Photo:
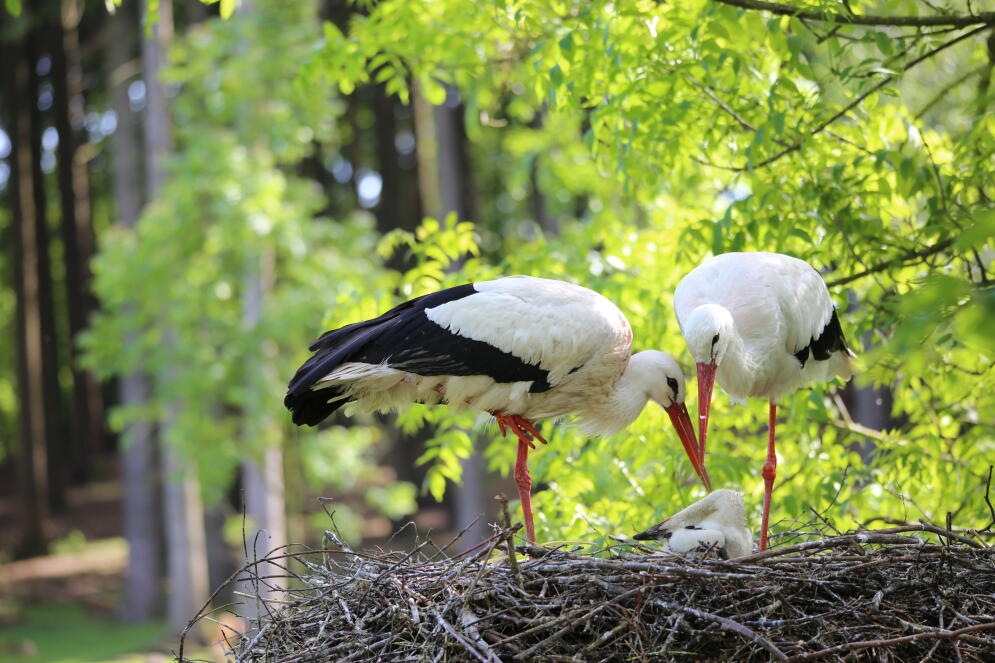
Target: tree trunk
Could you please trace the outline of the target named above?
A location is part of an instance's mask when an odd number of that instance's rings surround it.
[[[41,255],[47,252],[47,242],[41,244],[38,238],[46,235],[37,228],[45,220],[36,207],[36,179],[33,174],[38,160],[39,143],[33,140],[32,114],[36,112],[37,84],[35,73],[35,53],[28,34],[19,46],[12,48],[11,67],[7,70],[8,98],[11,105],[10,138],[12,142],[10,192],[13,211],[12,258],[17,307],[17,343],[20,450],[18,455],[21,505],[18,509],[21,534],[19,553],[25,556],[44,553],[47,545],[48,493],[48,440],[52,433],[46,408],[51,406],[47,397],[46,377],[51,373],[45,365],[49,358],[43,349],[45,345],[43,318],[44,295],[42,270],[45,263]]]
[[[166,540],[166,564],[168,587],[166,618],[172,632],[182,631],[208,598],[208,570],[203,507],[195,467],[192,462],[185,458],[175,443],[162,444],[163,496]],[[178,416],[178,407],[171,403],[164,426],[168,429],[173,426]]]
[[[399,220],[400,212],[399,183],[400,171],[395,144],[396,134],[396,123],[393,111],[394,98],[386,93],[385,85],[376,84],[373,90],[374,127],[375,131],[374,140],[379,172],[382,183],[380,199],[375,208],[378,229],[382,234],[398,227],[403,227]]]
[[[558,221],[549,214],[545,196],[539,181],[539,165],[540,153],[535,153],[532,158],[529,171],[530,191],[530,199],[534,220],[547,235],[554,236],[558,233]],[[542,110],[538,110],[529,125],[531,129],[542,130]]]
[[[273,550],[285,546],[287,542],[283,455],[278,433],[274,432],[275,424],[268,416],[258,414],[267,411],[262,402],[265,396],[251,380],[246,391],[245,412],[243,416],[243,441],[247,459],[242,465],[242,481],[245,497],[245,512],[248,522],[245,545],[249,561],[265,557]],[[275,256],[271,250],[264,249],[260,257],[247,267],[243,287],[243,319],[245,327],[250,330],[256,328],[261,320],[267,295],[272,292],[275,272]],[[263,598],[272,598],[286,585],[281,566],[266,564],[255,567],[256,574],[269,578],[266,583],[243,588],[244,593]],[[273,358],[267,348],[268,344],[260,336],[259,351],[261,370],[268,380],[276,381],[272,366]],[[268,614],[258,601],[244,606],[242,616],[260,618]],[[258,461],[252,450],[265,446]]]
[[[179,403],[169,403],[161,432],[164,443],[161,447],[166,548],[166,566],[169,589],[166,610],[167,624],[175,631],[181,630],[208,598],[208,575],[204,528],[203,508],[195,467],[168,438],[178,416]],[[171,0],[158,0],[158,20],[144,31],[142,46],[147,103],[144,124],[147,192],[150,200],[159,194],[166,179],[164,163],[172,147],[172,134],[165,91],[159,77],[171,39],[173,26]],[[176,343],[175,335],[167,328],[164,334],[164,343]],[[145,13],[153,0],[146,0],[141,4]]]
[[[30,167],[31,189],[36,223],[34,225],[36,247],[39,320],[42,343],[40,350],[43,358],[44,415],[46,419],[47,452],[49,460],[67,457],[68,423],[65,418],[58,378],[59,370],[59,343],[55,313],[50,253],[51,242],[47,216],[47,200],[44,176],[41,165],[41,148],[44,120],[37,102],[30,105],[28,133],[33,157]],[[38,99],[41,81],[36,65],[42,54],[45,32],[43,25],[39,25],[27,35],[27,59],[31,67],[28,99]],[[66,501],[67,468],[60,462],[47,463],[49,504],[56,511],[63,509]]]
[[[162,613],[162,512],[157,451],[154,428],[147,420],[130,423],[121,433],[122,512],[124,535],[129,545],[129,556],[120,611],[123,620],[135,623],[146,622]],[[124,3],[111,19],[112,36],[109,47],[111,95],[113,107],[117,116],[117,128],[112,136],[113,168],[113,188],[118,224],[132,229],[138,221],[143,197],[141,142],[138,117],[131,107],[127,89],[140,69],[135,36],[141,31],[131,3]],[[150,396],[149,377],[142,372],[136,371],[123,376],[119,383],[119,399],[124,408],[141,408],[148,403]]]
[[[69,431],[77,480],[91,475],[93,457],[101,451],[103,437],[103,402],[100,386],[94,374],[79,367],[75,339],[87,325],[96,303],[90,288],[91,276],[89,264],[94,252],[94,241],[90,203],[89,179],[85,157],[79,149],[85,114],[82,86],[82,70],[77,29],[81,14],[78,0],[61,0],[61,14],[52,23],[52,69],[55,123],[59,138],[58,153],[58,173],[61,208],[61,232],[64,251],[66,290],[70,334],[69,353],[73,376],[73,423]]]

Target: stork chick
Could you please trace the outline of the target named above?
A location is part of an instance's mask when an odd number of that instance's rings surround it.
[[[667,539],[667,548],[676,553],[686,553],[709,547],[715,547],[723,559],[742,557],[751,553],[753,546],[752,536],[746,525],[745,512],[741,494],[730,489],[718,489],[664,521],[634,536],[635,540],[648,540]]]

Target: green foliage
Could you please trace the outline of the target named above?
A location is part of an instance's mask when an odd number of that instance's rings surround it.
[[[253,10],[224,21],[210,21],[192,30],[172,51],[168,80],[179,89],[172,106],[178,149],[170,164],[171,176],[158,200],[148,206],[134,232],[114,229],[105,235],[94,268],[94,286],[104,308],[82,340],[88,364],[108,376],[141,369],[154,377],[154,392],[148,406],[137,410],[117,409],[111,421],[118,428],[134,420],[169,421],[167,440],[195,462],[210,500],[224,493],[239,462],[287,439],[302,447],[303,472],[311,487],[363,488],[375,471],[371,461],[378,444],[377,430],[364,426],[295,433],[282,405],[289,369],[305,359],[307,340],[321,332],[320,311],[327,308],[346,321],[363,315],[373,306],[355,292],[391,291],[396,280],[376,261],[370,217],[358,213],[335,220],[318,216],[324,202],[314,183],[292,174],[290,166],[310,154],[315,143],[335,144],[334,120],[342,110],[337,100],[296,87],[293,82],[299,61],[306,58],[317,36],[313,3],[255,2]],[[381,490],[370,500],[395,514],[412,511],[414,502],[401,488],[388,495]]]
[[[995,456],[993,309],[991,275],[995,127],[983,35],[961,38],[976,28],[933,32],[887,27],[833,26],[747,11],[703,0],[682,3],[530,1],[416,3],[387,0],[354,17],[346,32],[326,23],[320,53],[304,65],[303,83],[328,82],[346,93],[373,80],[407,101],[412,80],[428,101],[439,102],[441,82],[458,88],[478,164],[482,203],[477,229],[484,255],[442,275],[452,258],[427,242],[421,250],[400,234],[386,239],[389,248],[402,239],[418,264],[404,279],[422,286],[491,277],[497,271],[564,278],[596,289],[617,302],[631,320],[637,348],[658,347],[685,356],[670,303],[678,279],[709,254],[739,250],[776,250],[806,259],[826,273],[852,345],[863,354],[861,384],[884,384],[894,391],[894,428],[878,436],[852,424],[834,396],[841,383],[804,390],[781,403],[780,463],[773,521],[802,518],[837,501],[831,516],[842,526],[879,516],[939,519],[949,510],[963,526],[983,526],[989,519],[982,497],[988,465]],[[701,494],[664,415],[651,408],[629,430],[611,439],[586,439],[564,426],[544,426],[551,444],[534,455],[534,475],[550,487],[535,497],[540,526],[564,539],[629,532]],[[729,408],[720,397],[715,404],[710,469],[715,484],[745,489],[754,514],[759,513],[766,403]],[[439,408],[401,416],[404,427],[428,420],[441,427],[422,460],[433,463],[429,488],[437,496],[470,448],[464,418],[450,418]],[[556,234],[538,228],[528,199],[535,179],[560,227]],[[514,444],[495,438],[486,452],[494,465],[510,469]],[[904,0],[886,5],[895,14],[918,14],[919,4]],[[860,451],[874,445],[870,463]],[[976,72],[955,79],[948,71]]]

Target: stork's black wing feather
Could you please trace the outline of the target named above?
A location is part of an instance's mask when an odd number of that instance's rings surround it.
[[[425,313],[426,309],[471,296],[477,292],[471,284],[465,284],[410,300],[374,319],[351,324],[325,333],[309,348],[316,353],[302,365],[290,383],[285,401],[286,407],[292,411],[294,423],[316,425],[349,399],[327,401],[343,394],[335,387],[312,389],[313,385],[343,363],[350,362],[380,364],[419,375],[486,375],[498,382],[532,381],[531,392],[547,391],[550,387],[547,380],[548,372],[492,345],[456,334],[430,320]]]
[[[847,351],[848,347],[835,309],[834,307],[830,319],[817,337],[813,337],[810,343],[795,354],[803,368],[810,355],[815,360],[824,361],[829,359],[832,354],[838,351]]]

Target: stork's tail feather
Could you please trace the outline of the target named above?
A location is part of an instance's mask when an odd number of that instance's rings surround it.
[[[298,392],[288,392],[284,402],[285,406],[292,412],[293,423],[297,425],[317,426],[320,422],[329,416],[351,399],[344,397],[343,389],[337,387],[326,387],[315,390],[309,389]]]
[[[835,375],[841,377],[845,380],[849,380],[857,371],[857,355],[846,346],[843,349],[833,354],[830,360],[829,366],[831,375]]]
[[[390,319],[385,315],[375,320],[360,322],[327,332],[310,347],[314,353],[298,370],[290,382],[284,405],[292,411],[294,424],[316,426],[319,422],[350,400],[341,386],[323,386],[314,390],[315,385],[353,356],[390,324]]]

